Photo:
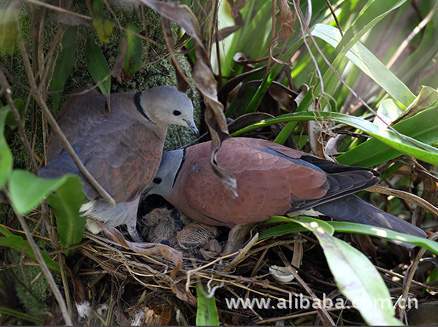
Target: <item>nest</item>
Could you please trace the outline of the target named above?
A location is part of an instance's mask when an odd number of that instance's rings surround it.
[[[297,324],[327,324],[342,320],[346,324],[362,322],[360,315],[345,302],[344,306],[332,310],[317,308],[296,308],[298,301],[314,303],[326,296],[333,300],[342,298],[325,261],[324,255],[316,240],[302,233],[274,239],[258,239],[264,225],[254,227],[240,250],[227,254],[223,252],[227,231],[192,223],[183,218],[183,225],[172,230],[178,222],[171,210],[163,209],[160,213],[161,218],[143,229],[143,236],[156,242],[135,243],[127,241],[120,231],[104,228],[104,236],[87,234],[88,241],[81,245],[80,253],[88,259],[86,264],[82,264],[79,274],[109,276],[120,299],[117,303],[116,318],[111,318],[111,322],[138,324],[193,324],[196,304],[196,285],[202,283],[207,294],[215,297],[222,323],[235,324],[264,324],[287,320]],[[403,275],[407,267],[402,263],[389,261],[388,257],[405,258],[406,263],[410,261],[407,250],[394,245],[377,246],[383,240],[343,235],[366,252],[373,248],[378,268],[382,273],[394,297],[401,296],[403,289]],[[232,298],[253,299],[270,299],[270,308],[230,308],[228,301]],[[92,294],[99,294],[102,300],[110,298],[107,278],[92,282],[80,279],[92,286]],[[409,290],[416,296],[424,295],[425,288],[431,287],[415,281]],[[154,229],[158,226],[165,231],[166,239],[160,239],[160,234]],[[211,249],[211,243],[218,243],[221,249],[215,248]],[[288,305],[279,306],[282,302]],[[171,221],[177,221],[173,226]]]

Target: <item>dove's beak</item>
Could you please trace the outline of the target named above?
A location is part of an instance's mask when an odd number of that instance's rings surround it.
[[[184,120],[187,125],[188,129],[189,127],[195,135],[199,135],[199,131],[194,122],[186,119]]]

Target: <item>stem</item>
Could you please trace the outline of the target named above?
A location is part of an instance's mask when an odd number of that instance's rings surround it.
[[[46,263],[43,258],[39,248],[34,239],[26,222],[23,217],[19,213],[15,212],[15,214],[25,234],[29,244],[40,267],[58,303],[65,322],[67,326],[72,326],[73,324],[72,320],[67,310],[67,307],[64,298],[63,298],[59,289],[56,284],[54,279]]]

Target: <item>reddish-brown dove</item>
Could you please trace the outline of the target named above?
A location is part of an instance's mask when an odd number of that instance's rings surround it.
[[[193,106],[189,98],[174,87],[160,86],[140,92],[131,92],[111,94],[108,101],[106,97],[96,92],[90,92],[72,97],[63,106],[58,121],[61,128],[83,163],[104,189],[113,197],[117,205],[114,207],[104,201],[86,179],[82,177],[85,193],[90,201],[82,206],[81,210],[85,216],[103,221],[108,225],[114,227],[126,223],[130,235],[138,241],[140,239],[136,230],[136,221],[139,198],[142,191],[149,185],[156,173],[160,163],[167,129],[170,124],[186,126],[197,132],[193,117]],[[48,144],[48,164],[38,172],[40,176],[47,177],[57,177],[67,173],[81,174],[68,153],[63,149],[60,139],[56,134],[51,134]]]
[[[272,216],[309,211],[338,220],[346,220],[390,229],[400,232],[421,236],[425,236],[424,232],[419,228],[387,213],[362,200],[353,194],[377,183],[378,179],[372,171],[339,165],[293,149],[264,140],[242,137],[225,139],[218,154],[218,164],[236,177],[238,197],[234,197],[212,170],[210,163],[211,142],[205,142],[182,149],[165,152],[160,168],[147,194],[159,194],[190,218],[206,224],[232,226],[261,222]]]

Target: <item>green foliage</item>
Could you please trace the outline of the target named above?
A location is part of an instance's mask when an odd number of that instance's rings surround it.
[[[99,46],[94,42],[93,38],[89,38],[87,42],[86,53],[86,58],[87,68],[90,74],[97,85],[100,91],[105,95],[109,95],[111,88],[111,72],[107,61]]]
[[[63,39],[61,45],[61,50],[57,58],[57,59],[53,75],[51,81],[50,88],[52,103],[52,109],[55,110],[59,107],[63,90],[66,82],[72,73],[74,66],[74,60],[77,43],[77,32],[75,28],[71,27],[65,31]]]
[[[373,79],[378,84],[391,96],[406,107],[410,105],[415,98],[415,95],[389,70],[385,66],[376,56],[363,45],[359,42],[355,44],[345,53],[345,57],[347,58],[363,72]],[[312,35],[322,39],[334,47],[338,48],[343,39],[339,31],[335,28],[331,26],[323,24],[316,24],[312,31]],[[334,92],[334,89],[330,89],[326,92]],[[338,79],[338,77],[334,75],[333,79]],[[335,73],[331,72],[329,73],[333,75]]]
[[[276,83],[297,92],[305,84],[310,90],[286,110],[296,111],[254,124],[238,131],[234,136],[278,123],[284,124],[274,141],[282,144],[293,139],[299,147],[307,145],[309,131],[298,122],[316,121],[337,122],[335,133],[340,128],[347,131],[337,161],[348,164],[375,168],[404,154],[434,165],[438,164],[438,128],[437,79],[432,73],[437,51],[438,20],[435,13],[423,31],[418,31],[394,64],[388,64],[398,48],[423,18],[438,6],[433,0],[416,1],[414,16],[411,1],[401,0],[311,0],[312,8],[308,8],[308,1],[286,1],[294,18],[292,36],[273,45],[273,37],[280,24],[273,24],[272,13],[279,11],[279,1],[220,1],[219,29],[235,26],[235,31],[220,42],[219,55],[214,52],[214,31],[205,30],[203,34],[213,50],[210,56],[224,89],[231,80],[253,69],[258,71],[243,78],[238,84],[239,94],[229,97],[227,115],[234,118],[245,112],[266,111],[271,113],[270,93]],[[150,28],[159,36],[159,20],[148,17],[139,24],[132,22],[133,15],[126,15],[119,21],[119,12],[110,18],[106,8],[112,3],[100,0],[86,2],[92,7],[83,8],[92,19],[81,26],[67,27],[61,46],[55,53],[56,62],[48,93],[52,111],[58,109],[64,89],[69,89],[69,83],[82,87],[90,80],[73,72],[75,66],[84,71],[81,60],[74,57],[80,41],[79,31],[86,30],[85,63],[89,73],[102,94],[109,95],[112,86],[110,66],[123,69],[123,77],[131,77],[143,67],[140,80],[112,87],[144,88],[158,84],[174,84],[172,70],[159,45],[153,44],[153,54],[143,66],[143,54],[147,54],[150,45],[137,36]],[[394,317],[387,289],[378,273],[364,256],[345,242],[333,237],[333,232],[364,234],[417,245],[437,254],[437,243],[428,240],[373,227],[343,222],[326,222],[307,218],[293,219],[277,216],[273,221],[287,222],[270,228],[261,233],[262,239],[311,230],[316,235],[324,251],[331,270],[342,293],[360,306],[359,310],[368,324],[401,324]],[[59,241],[67,255],[72,246],[81,241],[85,222],[78,212],[84,197],[78,177],[67,176],[54,180],[42,179],[22,170],[13,170],[11,152],[3,135],[5,125],[13,128],[7,106],[0,110],[0,187],[6,190],[17,213],[28,214],[46,198],[55,213]],[[19,35],[19,9],[0,5],[0,56],[14,53]],[[219,319],[214,298],[208,298],[199,284],[197,290],[198,307],[196,321],[197,325],[219,325]],[[33,258],[33,252],[23,237],[0,225],[0,246],[11,248]],[[46,310],[40,305],[46,298],[44,285],[39,285],[41,296],[31,297],[24,306],[29,310]],[[114,52],[123,37],[126,42],[126,54],[117,56]],[[331,3],[344,34],[340,33],[326,3]],[[305,27],[301,28],[294,7],[297,2],[301,8]],[[43,251],[45,261],[53,271],[59,271],[57,264]],[[23,102],[23,108],[29,109],[25,94],[13,94]],[[33,66],[41,58],[29,46]],[[190,39],[185,35],[177,41],[190,48]],[[32,280],[40,270],[33,267],[33,272],[22,278]],[[367,105],[360,104],[350,90],[355,90]],[[362,132],[370,137],[365,142],[355,136]],[[243,53],[244,63],[235,61],[237,52]],[[394,174],[395,167],[382,172],[385,177]],[[387,304],[376,309],[372,304],[379,300]],[[236,12],[230,7],[239,3],[243,6]],[[24,320],[39,323],[30,316],[21,316]],[[432,87],[417,88],[427,80]],[[20,312],[7,311],[3,313],[20,316]],[[431,273],[429,282],[436,279],[436,271]],[[157,65],[152,65],[157,60],[154,56],[163,56]],[[45,249],[45,241],[40,241],[40,246]],[[47,85],[40,85],[41,89],[47,91]],[[375,112],[380,117],[371,117]],[[320,92],[324,84],[324,95]]]
[[[435,144],[438,140],[438,92],[429,88],[423,88],[420,94],[408,109],[406,114],[413,113],[412,117],[406,118],[393,125],[394,129],[403,134],[427,144]],[[337,158],[341,163],[366,167],[372,167],[397,157],[402,154],[395,148],[391,148],[377,139],[371,139],[351,149]],[[431,153],[437,151],[431,149]]]
[[[48,201],[55,215],[58,235],[60,243],[64,248],[67,255],[71,252],[68,248],[81,242],[85,228],[85,218],[79,214],[79,209],[85,200],[85,196],[82,190],[82,184],[80,180],[77,176],[69,176],[65,178],[64,183],[59,187],[49,196]]]
[[[9,181],[9,190],[11,203],[16,211],[18,213],[23,215],[28,213],[35,208],[52,192],[59,188],[65,181],[66,177],[55,179],[46,179],[38,177],[29,172],[22,170],[14,170]]]
[[[361,130],[372,136],[377,140],[402,153],[411,155],[421,160],[434,164],[438,164],[438,149],[405,135],[399,133],[391,129],[382,129],[377,125],[362,118],[350,115],[333,112],[299,112],[282,115],[275,118],[265,120],[248,126],[233,133],[233,136],[238,136],[253,130],[263,127],[285,122],[296,121],[323,120],[331,120],[351,126]],[[436,116],[438,112],[438,108],[432,108]],[[436,135],[436,133],[431,135]]]
[[[104,18],[105,3],[101,0],[93,0],[91,3],[91,12],[93,17],[92,24],[101,43],[105,44],[109,42],[114,29],[114,21]]]
[[[0,247],[5,247],[21,252],[25,254],[29,257],[35,259],[34,254],[27,240],[22,237],[11,232],[4,226],[0,225],[0,234],[2,235],[0,238]],[[45,251],[42,251],[42,255],[44,260],[49,268],[55,272],[59,272],[59,268],[58,264],[53,261]]]
[[[197,302],[196,325],[199,326],[219,326],[220,324],[217,310],[216,303],[214,296],[210,297],[206,293],[202,285],[203,284],[198,284],[196,288]]]
[[[19,36],[18,23],[19,25],[19,14],[18,3],[15,3],[6,1],[6,3],[0,5],[0,56],[5,55],[10,55],[15,52],[17,40]]]
[[[340,221],[327,221],[326,224],[330,225],[335,232],[368,235],[383,238],[394,241],[410,244],[421,247],[430,251],[435,254],[438,254],[438,242],[423,238],[393,231],[388,229],[355,223]],[[283,223],[278,225],[268,228],[261,232],[260,239],[264,239],[302,232],[307,230],[303,226],[296,223],[290,217],[274,216],[267,223],[271,224],[276,223]]]
[[[14,170],[9,181],[9,190],[11,203],[15,210],[20,214],[26,214],[36,207],[45,199],[49,196],[49,204],[54,208],[59,236],[62,245],[67,248],[80,242],[84,232],[85,222],[85,218],[79,214],[79,209],[85,198],[82,188],[81,182],[78,176],[68,175],[54,179],[46,179],[38,177],[26,171],[20,170]]]
[[[123,66],[123,70],[127,76],[132,76],[139,70],[140,70],[143,64],[143,60],[142,58],[143,54],[142,41],[137,34],[141,31],[136,27],[137,26],[130,24],[126,30],[125,36],[127,45],[126,54],[124,60]]]
[[[5,124],[10,110],[6,107],[0,109],[0,189],[5,185],[12,171],[13,161],[11,152],[7,143],[6,142],[4,135]]]
[[[0,306],[0,315],[4,315],[14,317],[18,319],[30,322],[35,325],[43,325],[44,321],[40,317],[29,314],[19,311],[6,307]]]
[[[340,292],[348,298],[358,310],[369,325],[402,325],[395,317],[395,311],[391,299],[390,294],[382,278],[372,263],[367,259],[365,255],[347,243],[333,236],[334,228],[326,222],[317,219],[306,217],[291,219],[313,233],[317,238],[323,250],[330,269],[334,277]]]
[[[112,34],[113,34],[114,24],[111,20],[104,19],[97,17],[99,18],[94,18],[92,23],[96,31],[96,33],[101,43],[108,43]]]

